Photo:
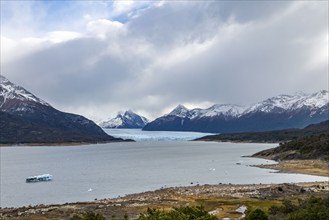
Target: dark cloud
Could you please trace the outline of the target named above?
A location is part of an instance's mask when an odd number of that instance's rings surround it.
[[[72,111],[94,118],[104,118],[109,114],[114,115],[118,110],[130,109],[139,111],[153,117],[157,116],[170,107],[180,103],[226,103],[249,104],[277,94],[301,91],[312,92],[322,89],[328,89],[328,9],[328,2],[260,2],[240,1],[194,2],[190,3],[179,1],[144,9],[136,17],[123,24],[113,22],[106,20],[96,20],[88,26],[90,30],[82,33],[81,37],[58,43],[45,43],[45,45],[9,62],[3,63],[1,72],[13,81],[22,85],[60,109]]]

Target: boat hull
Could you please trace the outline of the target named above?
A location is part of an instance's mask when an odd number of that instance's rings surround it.
[[[48,174],[42,174],[44,175],[33,176],[26,178],[26,183],[33,183],[37,182],[50,181],[53,179],[52,175]]]

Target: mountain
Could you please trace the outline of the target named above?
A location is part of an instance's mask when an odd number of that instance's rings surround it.
[[[0,75],[0,105],[1,121],[0,144],[7,144],[32,143],[79,143],[84,142],[88,143],[122,141],[122,139],[118,139],[108,135],[98,126],[93,121],[89,120],[84,117],[79,115],[62,112],[52,107],[51,105],[37,97],[22,87],[14,84],[4,77],[5,76]]]
[[[100,125],[101,127],[106,128],[142,128],[148,123],[148,119],[135,113],[130,110],[123,112],[119,112],[116,117],[107,121],[101,122]]]
[[[190,110],[181,105],[177,106],[173,111],[168,114],[158,118],[146,125],[143,129],[148,130],[186,131],[191,131],[215,133],[258,131],[265,131],[289,128],[302,128],[309,124],[316,123],[329,119],[329,95],[328,91],[323,90],[316,93],[310,94],[299,93],[295,95],[281,95],[267,99],[261,102],[248,106],[243,106],[227,104],[216,104],[207,109],[194,109]]]

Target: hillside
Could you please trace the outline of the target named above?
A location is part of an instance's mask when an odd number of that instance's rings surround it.
[[[329,120],[317,124],[313,124],[301,129],[290,129],[262,132],[231,133],[206,136],[195,140],[202,141],[214,141],[251,142],[269,142],[276,143],[281,142],[278,147],[262,151],[251,156],[270,159],[278,161],[287,160],[329,160]]]
[[[59,144],[63,143],[67,144],[74,143],[93,143],[112,142],[123,141],[123,139],[117,138],[112,138],[111,136],[97,135],[87,135],[80,133],[82,132],[63,130],[64,129],[50,127],[36,123],[30,121],[23,118],[0,111],[0,144],[10,145],[13,144]]]
[[[262,151],[251,156],[255,157],[261,157],[270,159],[275,160],[293,160],[320,159],[329,161],[329,131],[321,134],[304,137],[284,143],[281,143],[278,147]]]
[[[250,132],[230,133],[226,133],[215,135],[210,135],[195,139],[201,141],[221,141],[226,142],[224,141],[239,142],[263,142],[272,143],[283,142],[313,135],[316,135],[329,132],[329,120],[316,124],[312,124],[302,129],[287,129],[270,131],[258,132]]]

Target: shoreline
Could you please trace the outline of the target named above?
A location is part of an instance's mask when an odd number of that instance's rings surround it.
[[[269,156],[253,156],[243,156],[246,157],[250,157],[271,160],[278,162],[277,164],[271,164],[251,165],[254,167],[277,170],[280,173],[304,174],[327,177],[329,182],[329,161],[322,160],[318,159],[307,159],[301,160],[303,159],[287,160],[279,161],[275,160]],[[214,142],[223,143],[227,142],[234,143],[245,143],[266,144],[275,144],[279,145],[279,142],[263,142],[245,141],[223,140],[192,140],[195,141]]]
[[[258,141],[260,142],[249,140],[250,141],[246,140],[242,141],[243,140],[219,140],[203,139],[195,139],[190,141],[210,142],[227,143],[227,142],[234,143],[247,143],[264,144],[278,144],[278,146],[280,142],[276,142],[262,141]]]
[[[60,147],[71,146],[79,146],[92,145],[101,144],[116,143],[135,142],[134,140],[129,140],[131,139],[124,140],[125,139],[121,140],[110,141],[92,142],[72,142],[54,143],[30,143],[12,144],[0,144],[0,148],[3,147],[32,147],[30,146],[37,147],[45,147],[52,146],[50,147],[56,146]]]
[[[270,169],[276,170],[281,173],[286,173],[303,174],[319,176],[328,177],[328,182],[329,180],[329,163],[328,161],[320,160],[316,159],[318,160],[292,160],[276,161],[279,163],[275,164],[269,164],[253,165],[253,167],[257,167],[261,168]],[[258,157],[258,156],[254,158],[268,159],[272,159],[271,158],[265,157]]]
[[[58,147],[67,146],[81,146],[86,145],[101,144],[112,143],[131,142],[136,142],[135,140],[131,139],[123,139],[121,140],[108,141],[90,142],[66,142],[60,143],[62,142],[56,143],[25,143],[5,144],[0,144],[0,147],[15,147],[34,146],[41,146],[39,147],[46,146],[60,146]],[[280,144],[277,142],[262,142],[246,141],[222,140],[224,141],[218,140],[199,140],[196,139],[192,140],[187,140],[185,141],[202,142],[211,142],[228,143],[226,142],[235,143],[246,143],[253,144],[251,143],[260,144]]]
[[[232,218],[240,214],[233,211],[242,205],[244,205],[249,208],[258,207],[269,208],[269,206],[281,204],[284,198],[291,197],[299,197],[303,198],[306,196],[317,195],[321,196],[329,193],[329,181],[325,182],[311,182],[272,184],[235,184],[199,185],[191,186],[162,188],[157,190],[127,195],[123,197],[104,199],[87,202],[77,202],[61,204],[39,205],[25,207],[5,208],[0,208],[0,219],[25,219],[30,217],[34,219],[61,219],[84,214],[89,211],[94,211],[102,214],[109,218],[114,215],[120,219],[126,214],[133,219],[143,212],[149,207],[165,209],[169,209],[173,207],[191,205],[202,205],[209,211],[216,210],[220,210],[216,215],[220,218],[227,216]]]

